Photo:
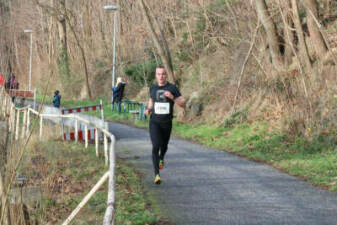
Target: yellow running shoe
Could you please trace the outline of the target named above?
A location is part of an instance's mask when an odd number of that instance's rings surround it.
[[[160,160],[159,164],[159,168],[161,171],[164,167],[164,160]]]
[[[154,183],[159,185],[161,183],[161,179],[159,175],[160,174],[156,175],[154,182]]]

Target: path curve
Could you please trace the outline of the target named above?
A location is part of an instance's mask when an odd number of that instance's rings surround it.
[[[150,193],[158,202],[162,212],[168,216],[169,220],[178,225],[283,225],[337,225],[337,195],[317,188],[294,177],[281,172],[266,165],[246,160],[228,153],[209,148],[174,137],[171,139],[166,159],[166,167],[161,173],[163,183],[159,186],[153,184],[153,173],[151,157],[151,144],[148,131],[116,123],[109,123],[109,129],[117,138],[117,153],[120,157],[128,160],[146,173],[144,182]]]

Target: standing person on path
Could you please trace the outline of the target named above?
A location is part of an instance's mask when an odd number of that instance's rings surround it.
[[[161,180],[160,176],[159,169],[163,169],[164,165],[164,158],[167,150],[172,128],[173,110],[175,102],[179,107],[185,108],[186,104],[185,99],[181,95],[179,89],[174,85],[168,82],[167,81],[167,73],[165,67],[156,67],[156,78],[157,84],[150,86],[150,97],[147,108],[145,113],[147,116],[152,112],[149,125],[150,135],[152,143],[152,157],[154,169],[155,177],[154,183],[160,184]]]
[[[61,97],[59,94],[59,92],[57,89],[54,94],[53,102],[53,106],[57,108],[59,108],[60,107]]]

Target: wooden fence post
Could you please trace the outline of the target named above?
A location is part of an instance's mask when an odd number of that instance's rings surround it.
[[[15,114],[15,109],[13,113],[13,110],[14,106],[13,108],[12,104],[9,111],[10,119],[10,132],[12,133],[14,132],[14,128]]]
[[[78,140],[78,121],[76,117],[75,119],[75,141],[77,144]]]
[[[108,197],[107,206],[103,221],[103,225],[112,225],[114,224],[114,220],[115,200],[115,152],[115,144],[116,140],[114,135],[109,136],[111,140],[110,149],[110,158],[109,173]]]
[[[8,100],[7,107],[7,114],[10,114],[12,109],[11,99],[8,97],[7,98],[7,102]]]
[[[5,101],[6,101],[5,94],[1,99],[1,104],[2,102],[1,106],[2,104],[1,109],[1,113],[4,117],[5,116],[4,113],[4,109],[6,108]]]
[[[85,123],[85,148],[88,148],[88,125],[89,124]]]
[[[19,129],[20,121],[20,110],[15,110],[17,111],[16,118],[15,134],[15,140],[18,140],[19,138],[19,133],[20,127]]]
[[[10,140],[13,141],[14,141],[15,135],[14,131],[13,118],[15,118],[15,110],[13,114],[12,105],[9,110],[9,120],[8,125],[9,123]]]
[[[100,99],[101,111],[101,118],[104,123],[104,112],[103,103],[102,99]]]
[[[28,108],[27,112],[27,116],[26,131],[26,135],[28,136],[30,128],[30,111]]]
[[[69,217],[62,223],[62,225],[66,225],[70,224],[70,223],[78,213],[86,204],[95,193],[104,183],[109,177],[109,172],[106,172],[103,176],[92,189],[79,204],[73,211]]]
[[[16,111],[15,106],[12,106],[12,111],[13,115],[12,120],[13,133],[15,133],[15,125],[17,112]]]
[[[99,129],[95,128],[95,142],[96,156],[99,157],[98,147],[99,147],[98,131],[98,130]]]
[[[25,109],[23,112],[23,119],[22,130],[22,134],[21,136],[23,140],[25,138],[26,130],[26,126],[27,122],[26,124],[27,120],[26,122],[27,117],[27,113],[28,109]]]
[[[2,113],[5,117],[4,110],[6,107],[5,100],[6,102],[6,96],[4,93],[3,97],[2,95],[0,99],[1,101],[1,115]]]
[[[7,111],[7,98],[5,94],[4,98],[4,102],[3,115],[5,118]]]
[[[34,92],[34,96],[33,109],[36,110],[36,99],[37,95],[36,97],[37,92],[35,87]]]
[[[10,114],[12,109],[12,106],[10,97],[7,97],[7,103],[8,101],[7,106],[7,114]]]
[[[4,116],[6,116],[8,110],[7,97],[6,95],[5,98],[5,103]]]
[[[104,132],[104,149],[105,163],[106,167],[108,164],[108,141],[107,136]]]
[[[63,137],[65,133],[64,124],[64,119],[65,118],[61,117],[61,134],[62,132],[61,136]]]
[[[44,116],[40,115],[40,141],[42,139],[43,125],[43,117]]]
[[[11,125],[12,121],[11,108],[9,111],[9,115],[6,111],[6,115],[10,116],[9,117],[8,119],[9,119],[8,123],[9,127],[9,132],[11,132]]]

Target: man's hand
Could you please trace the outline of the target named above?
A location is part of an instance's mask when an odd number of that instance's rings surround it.
[[[164,94],[164,96],[172,100],[174,100],[174,97],[170,91],[165,91]]]
[[[148,116],[149,116],[149,115],[152,111],[153,106],[153,102],[152,98],[150,98],[148,103],[147,108],[145,111],[145,115]]]
[[[149,116],[149,115],[152,111],[152,109],[146,109],[145,111],[145,115],[148,116]]]

